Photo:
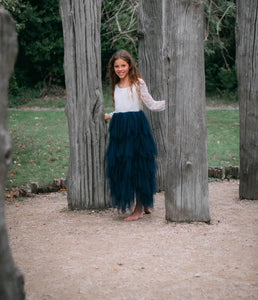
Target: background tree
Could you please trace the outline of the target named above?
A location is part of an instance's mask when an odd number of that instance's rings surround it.
[[[7,231],[5,226],[4,205],[4,193],[7,171],[11,158],[11,146],[9,136],[6,128],[7,106],[7,99],[8,83],[11,72],[12,72],[15,59],[17,52],[17,38],[14,23],[9,14],[0,5],[0,46],[1,44],[0,51],[0,299],[11,300],[17,300],[25,298],[23,282],[23,277],[14,264],[8,243]]]
[[[204,57],[203,38],[204,34],[203,17],[203,1],[188,1],[174,0],[176,1],[165,0],[163,13],[164,17],[164,27],[165,37],[163,53],[164,57],[165,91],[165,97],[168,101],[168,107],[167,112],[168,116],[167,175],[167,187],[165,195],[166,211],[166,219],[172,221],[209,221],[208,174],[206,135],[205,97],[204,64]]]
[[[158,0],[148,1],[142,0],[140,1],[138,35],[139,39],[139,68],[148,87],[153,98],[159,100],[165,99],[164,94],[164,80],[163,51],[162,47],[163,45],[163,18],[162,1]],[[165,190],[166,176],[166,126],[167,122],[165,120],[166,114],[165,112],[155,113],[150,112],[147,108],[145,112],[150,122],[152,129],[154,138],[156,142],[158,150],[157,165],[157,188],[160,192]]]
[[[64,85],[63,57],[63,42],[61,18],[60,18],[58,1],[54,0],[36,1],[38,0],[25,0],[27,1],[17,0],[12,1],[4,0],[0,0],[1,3],[11,12],[15,20],[18,33],[19,51],[14,73],[12,77],[11,88],[26,86],[27,87],[33,87],[46,88],[53,84],[58,85]]]
[[[100,30],[101,0],[82,0],[78,1],[60,0],[60,8],[63,26],[65,53],[64,61],[67,95],[67,104],[66,109],[69,131],[70,149],[70,153],[68,173],[68,192],[67,196],[68,200],[68,206],[72,209],[79,209],[102,208],[106,207],[108,203],[106,195],[104,160],[105,147],[106,127],[104,120],[104,114],[102,94],[100,57]]]
[[[238,94],[240,113],[240,185],[239,194],[241,199],[258,199],[258,19],[258,2],[254,0],[243,1],[245,0],[237,0],[237,24],[236,28],[237,40],[237,60]]]
[[[205,56],[205,68],[206,90],[209,93],[217,93],[221,94],[226,91],[235,91],[237,86],[235,67],[235,26],[236,8],[235,1],[219,0],[204,0],[205,10],[204,9],[205,22],[204,48]]]
[[[16,63],[15,70],[11,79],[9,89],[12,94],[20,94],[23,88],[35,88],[35,92],[40,91],[42,96],[51,90],[49,87],[59,85],[64,88],[63,57],[63,40],[60,15],[57,1],[53,0],[40,1],[34,0],[0,0],[0,4],[3,4],[12,14],[16,22],[19,40],[19,55]],[[236,89],[235,62],[235,0],[231,1],[223,0],[205,0],[205,61],[206,89],[209,94],[222,94],[226,91],[227,95],[234,99],[234,93],[227,93]],[[138,58],[138,49],[137,26],[139,0],[102,0],[101,23],[102,72],[103,80],[106,81],[106,73],[107,63],[111,55],[117,50],[123,48],[129,51],[134,57],[137,62]]]

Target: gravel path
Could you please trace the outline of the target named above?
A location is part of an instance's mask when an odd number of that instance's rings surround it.
[[[9,234],[9,239],[15,261],[25,276],[25,288],[28,300],[55,299],[59,300],[100,299],[144,299],[149,300],[182,299],[258,299],[258,201],[238,201],[238,181],[209,183],[210,197],[211,225],[201,223],[187,224],[169,223],[165,222],[164,193],[157,194],[155,198],[155,210],[152,215],[145,215],[143,219],[133,222],[123,222],[124,216],[112,210],[98,212],[90,211],[67,211],[66,194],[59,193],[44,195],[22,201],[7,201],[6,206],[6,217]]]

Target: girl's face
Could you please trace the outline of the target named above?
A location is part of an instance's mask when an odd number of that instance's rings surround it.
[[[116,61],[115,59],[114,66],[114,70],[117,76],[121,79],[126,79],[124,78],[128,77],[129,69],[129,65],[125,60],[121,59],[117,59]]]

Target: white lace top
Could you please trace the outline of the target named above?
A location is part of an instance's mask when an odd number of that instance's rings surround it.
[[[112,117],[113,113],[138,111],[141,109],[140,104],[138,100],[138,95],[135,84],[132,88],[128,87],[124,88],[120,88],[117,84],[115,87],[114,95],[115,105],[115,111],[109,115]],[[144,104],[152,111],[161,111],[165,110],[165,100],[157,101],[155,101],[149,93],[147,87],[145,83],[142,79],[139,79],[140,83],[140,89],[141,99]]]

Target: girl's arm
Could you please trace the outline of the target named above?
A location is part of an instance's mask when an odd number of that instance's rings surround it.
[[[154,100],[150,94],[149,95],[148,89],[145,83],[141,78],[140,80],[140,86],[141,98],[144,103],[147,107],[149,109],[152,111],[161,111],[165,110],[166,107],[165,100],[157,101]]]

